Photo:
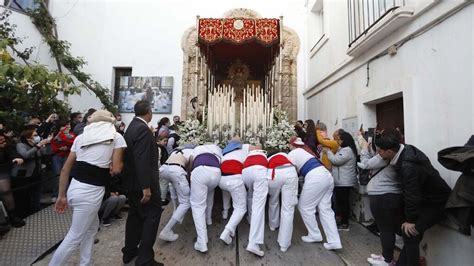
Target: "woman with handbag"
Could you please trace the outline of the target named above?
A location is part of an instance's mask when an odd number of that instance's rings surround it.
[[[372,144],[367,142],[360,134],[358,139],[361,149],[361,162],[358,164],[359,168],[370,170],[369,177],[369,181],[367,185],[367,192],[369,196],[371,211],[380,232],[380,236],[382,248],[382,255],[376,255],[372,254],[367,260],[371,265],[394,265],[393,254],[395,246],[395,234],[400,231],[401,225],[403,221],[403,199],[402,195],[401,184],[397,176],[395,168],[383,159],[375,151]],[[393,133],[401,137],[396,132]]]

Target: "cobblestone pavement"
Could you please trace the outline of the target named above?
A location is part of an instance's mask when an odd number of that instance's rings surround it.
[[[219,236],[227,221],[220,217],[220,210],[215,205],[213,217],[213,224],[208,229],[209,238],[208,253],[204,254],[198,252],[193,249],[193,244],[197,236],[192,222],[191,212],[188,212],[183,224],[175,226],[175,231],[180,237],[176,242],[168,243],[157,239],[155,246],[156,255],[155,259],[167,265],[292,265],[368,265],[366,258],[372,253],[380,253],[380,242],[379,238],[357,223],[352,223],[349,232],[340,232],[344,248],[338,252],[325,250],[321,243],[303,243],[300,238],[307,233],[299,214],[295,212],[295,225],[293,236],[292,245],[286,253],[280,252],[276,239],[279,232],[273,232],[266,228],[264,249],[265,255],[262,259],[244,250],[248,242],[248,234],[249,226],[244,218],[238,229],[237,236],[229,247],[219,240]],[[94,265],[122,265],[121,256],[121,249],[124,243],[125,215],[124,211],[124,219],[115,221],[108,227],[102,227],[97,237],[100,241],[94,246],[93,259]],[[163,213],[160,227],[160,231],[171,215],[171,209],[168,205]],[[78,265],[79,255],[77,251],[70,259],[67,265]],[[49,254],[34,265],[47,265],[53,254]]]

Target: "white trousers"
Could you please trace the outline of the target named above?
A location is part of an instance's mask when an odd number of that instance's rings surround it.
[[[99,227],[99,223],[98,212],[105,192],[105,188],[101,186],[96,186],[80,182],[74,179],[73,178],[68,189],[67,194],[68,206],[72,208],[73,213],[71,226],[66,236],[58,248],[55,252],[53,257],[48,265],[54,266],[59,265],[65,265],[70,254],[80,245],[80,265],[91,265],[92,250],[94,239]]]
[[[232,199],[233,212],[228,222],[225,227],[225,228],[231,232],[231,235],[234,235],[237,227],[240,222],[247,211],[246,200],[247,193],[244,184],[242,180],[242,175],[238,174],[236,175],[232,175],[222,176],[219,183],[219,187],[224,191],[227,191],[230,195]]]
[[[173,213],[171,218],[181,223],[183,220],[186,213],[191,206],[190,203],[190,187],[187,179],[185,170],[179,166],[173,165],[164,165],[160,167],[160,179],[172,184],[172,188],[170,185],[170,189],[173,198],[175,192],[178,199],[179,204],[177,208]]]
[[[278,242],[281,247],[288,248],[291,244],[293,228],[293,220],[295,207],[298,203],[297,192],[298,194],[298,175],[294,166],[283,166],[275,169],[275,178],[268,181],[269,193],[269,207],[268,211],[269,217],[269,223],[270,227],[275,228],[279,227]],[[281,195],[282,206],[280,211],[280,193]],[[269,177],[272,173],[272,169],[268,169]],[[281,215],[281,221],[279,220]]]
[[[190,200],[193,218],[197,234],[197,241],[201,244],[207,244],[208,240],[206,218],[211,218],[213,204],[214,202],[214,192],[221,178],[221,173],[219,167],[199,166],[192,171],[191,176],[191,191]]]
[[[264,244],[265,208],[265,207],[268,190],[267,168],[259,165],[255,165],[243,169],[242,178],[248,190],[247,195],[248,213],[250,220],[249,243],[254,244]]]
[[[334,185],[333,177],[331,175],[322,165],[312,170],[306,175],[304,185],[300,197],[298,207],[305,225],[308,231],[308,235],[312,238],[321,238],[321,233],[318,227],[317,221],[315,216],[316,208],[317,206],[321,224],[327,238],[327,242],[331,244],[340,244],[340,239],[335,219],[334,213],[331,207],[331,201]]]
[[[223,209],[224,211],[228,211],[230,208],[231,196],[229,192],[224,190],[222,190],[223,205]]]

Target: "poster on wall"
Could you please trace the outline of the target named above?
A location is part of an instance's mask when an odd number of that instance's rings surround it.
[[[121,77],[120,79],[118,104],[120,112],[125,113],[132,113],[134,112],[133,108],[136,102],[142,100],[150,101],[153,113],[162,114],[171,114],[172,110],[173,77],[133,77]]]
[[[357,123],[358,122],[357,117],[357,116],[354,117],[346,118],[342,120],[342,129],[349,133],[355,138],[357,138],[357,133],[359,129],[359,127]]]

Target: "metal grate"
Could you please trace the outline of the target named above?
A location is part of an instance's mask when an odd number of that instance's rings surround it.
[[[61,215],[54,212],[54,204],[26,218],[26,226],[19,228],[14,228],[3,237],[0,241],[0,265],[10,266],[17,265],[30,265],[43,255],[46,252],[63,240],[69,229],[71,222],[72,214],[71,210]]]

